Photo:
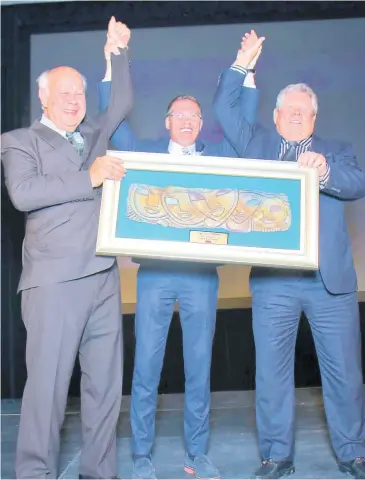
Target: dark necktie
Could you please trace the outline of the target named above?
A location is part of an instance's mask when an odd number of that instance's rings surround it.
[[[297,158],[296,157],[296,149],[298,145],[298,142],[287,142],[288,146],[288,148],[283,155],[281,159],[283,161],[287,161],[296,162]]]
[[[82,156],[84,147],[84,143],[81,134],[77,131],[73,132],[66,132],[66,138],[75,149],[79,155],[80,156]]]

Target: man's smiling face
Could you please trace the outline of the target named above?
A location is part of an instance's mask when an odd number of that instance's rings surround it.
[[[195,143],[196,140],[202,127],[201,111],[199,105],[191,99],[178,99],[172,104],[169,112],[166,118],[165,125],[170,132],[170,137],[172,141],[182,146],[189,146]]]
[[[47,86],[39,89],[39,95],[44,111],[45,116],[49,118],[58,128],[65,131],[72,132],[76,129],[83,119],[86,112],[85,88],[81,74],[77,71],[70,67],[58,67],[48,72]]]
[[[300,141],[312,135],[314,130],[316,118],[311,98],[306,92],[297,91],[293,91],[285,94],[280,108],[275,108],[273,116],[278,133],[287,141]]]

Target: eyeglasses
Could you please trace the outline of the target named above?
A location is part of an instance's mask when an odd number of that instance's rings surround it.
[[[179,119],[177,120],[187,119],[196,121],[202,118],[200,114],[195,113],[179,112],[172,112],[165,115],[168,117],[173,117]]]

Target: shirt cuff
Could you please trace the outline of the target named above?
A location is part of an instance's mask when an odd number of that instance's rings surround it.
[[[243,84],[244,87],[251,88],[256,88],[255,80],[254,78],[254,74],[250,72],[245,76],[245,78]]]
[[[320,178],[319,184],[320,190],[321,190],[325,188],[330,176],[330,166],[327,164],[326,172],[325,173],[321,179]]]
[[[247,76],[248,70],[240,66],[236,65],[233,65],[229,68],[232,70],[240,72],[242,74]]]

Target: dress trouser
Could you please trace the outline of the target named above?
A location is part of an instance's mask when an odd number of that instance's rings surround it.
[[[294,448],[294,428],[295,408],[294,367],[295,345],[300,316],[303,310],[308,320],[312,331],[321,373],[324,403],[330,436],[335,453],[340,461],[348,461],[360,456],[365,456],[365,445],[364,400],[361,355],[361,342],[358,301],[356,293],[333,295],[326,290],[319,272],[298,272],[298,275],[251,278],[251,288],[253,300],[253,327],[256,350],[256,413],[260,452],[263,460],[271,458],[275,460],[292,460]]]
[[[116,439],[116,428],[121,405],[123,364],[122,321],[119,272],[116,264],[110,269],[81,279],[24,290],[22,294],[22,314],[27,333],[26,355],[27,379],[23,396],[16,455],[16,478],[57,478],[60,443],[60,431],[64,418],[69,385],[76,357],[79,352],[81,371],[81,400],[82,450],[80,462],[80,473],[88,478],[110,478],[117,474]]]
[[[209,433],[210,389],[210,374],[212,347],[215,329],[218,291],[218,277],[216,269],[202,272],[196,271],[173,271],[149,268],[141,266],[138,273],[137,290],[137,305],[135,321],[136,346],[131,403],[132,449],[134,455],[147,455],[151,453],[155,431],[155,416],[157,404],[157,396],[167,337],[175,303],[178,299],[183,338],[185,385],[184,432],[187,451],[193,455],[206,453]]]

